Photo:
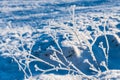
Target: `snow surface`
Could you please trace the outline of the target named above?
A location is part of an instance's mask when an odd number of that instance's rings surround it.
[[[119,79],[120,77],[120,37],[120,2],[119,0],[113,1],[115,0],[43,0],[29,1],[25,0],[19,1],[6,1],[2,0],[0,3],[0,80],[69,80],[92,79],[96,79],[100,80],[111,79]],[[29,79],[25,79],[26,76]],[[68,62],[65,60],[67,58]],[[58,57],[57,59],[56,54]]]

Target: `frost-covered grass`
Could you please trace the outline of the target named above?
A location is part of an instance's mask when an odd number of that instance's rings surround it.
[[[41,29],[32,27],[28,25],[16,27],[11,23],[13,22],[8,22],[4,28],[0,26],[0,49],[1,57],[11,62],[7,63],[9,64],[4,65],[5,60],[1,60],[2,65],[1,66],[2,68],[11,65],[9,66],[13,68],[16,69],[11,71],[8,67],[8,71],[17,73],[21,76],[15,77],[18,75],[13,75],[8,78],[10,79],[19,79],[19,77],[22,77],[22,79],[26,79],[30,80],[37,79],[46,79],[50,78],[52,80],[61,78],[62,80],[67,76],[66,80],[70,80],[76,79],[74,80],[83,79],[100,79],[119,78],[119,75],[116,75],[120,72],[115,69],[120,69],[119,62],[120,54],[119,47],[120,49],[119,43],[120,45],[119,36],[119,14],[115,14],[114,12],[109,14],[104,10],[100,12],[93,12],[80,13],[76,12],[82,7],[71,6],[69,9],[70,16],[64,19],[63,17],[61,20],[51,20],[47,21],[48,24]],[[1,79],[5,79],[7,78],[1,77],[0,78]],[[113,75],[114,72],[117,73]],[[60,75],[64,75],[65,76],[60,76]],[[96,9],[99,11],[100,7],[99,9]],[[109,7],[108,9],[105,10],[109,10]],[[3,75],[5,75],[4,72]],[[112,74],[113,76],[111,77]]]

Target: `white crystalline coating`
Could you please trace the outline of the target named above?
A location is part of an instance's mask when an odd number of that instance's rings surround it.
[[[0,43],[0,69],[1,73],[0,78],[2,80],[12,80],[12,78],[16,78],[16,80],[21,77],[19,73],[20,72],[16,72],[19,68],[24,76],[28,78],[27,80],[68,80],[93,79],[109,79],[113,78],[120,79],[119,70],[109,70],[112,69],[120,69],[119,63],[120,57],[120,40],[119,35],[115,35],[120,31],[119,23],[120,19],[119,10],[120,12],[119,4],[119,0],[114,3],[112,1],[114,0],[107,0],[112,3],[106,5],[102,4],[103,5],[89,6],[80,6],[79,1],[82,2],[83,0],[38,0],[40,1],[0,1]],[[28,25],[19,26],[12,25],[12,23],[17,23],[17,21],[25,20],[28,19],[34,19],[29,23],[42,24],[47,25],[42,29],[37,29]],[[39,74],[35,75],[30,63],[35,61],[40,62],[47,64],[47,66],[42,64],[33,66],[39,71],[43,71],[43,75]],[[68,75],[45,74],[44,73],[51,71],[59,71],[59,69],[65,70],[69,71]],[[107,42],[104,39],[105,36],[107,36],[106,40],[108,40],[109,45],[109,49],[106,48],[104,44]],[[10,57],[18,64],[12,64],[8,57]],[[48,22],[46,18],[52,17],[56,18],[52,21],[50,18]],[[34,46],[38,46],[38,50],[32,50]],[[44,70],[39,67],[45,68],[49,68],[49,65],[51,69]],[[96,41],[99,38],[101,38],[101,41],[98,40],[98,45]],[[85,0],[83,1],[97,1],[95,0]],[[78,2],[75,7],[74,2]],[[16,74],[8,74],[12,72],[12,71]],[[19,12],[20,10],[21,14],[14,13]],[[109,54],[105,53],[107,49]],[[29,13],[29,11],[33,11],[33,13]],[[13,21],[7,22],[9,19]],[[105,71],[101,69],[105,67]],[[40,18],[44,18],[45,17],[44,21]],[[37,26],[38,28],[42,28],[38,25]],[[107,62],[110,62],[108,67]],[[7,75],[6,78],[2,75]],[[78,77],[75,73],[79,74]],[[38,22],[36,18],[39,18]],[[112,35],[112,37],[108,36]],[[106,22],[104,21],[109,20]],[[73,6],[70,5],[73,4]],[[46,21],[46,23],[43,22]],[[100,47],[99,45],[100,42]]]
[[[119,38],[120,35],[114,35],[115,38],[118,43],[119,45],[120,43],[120,36]]]

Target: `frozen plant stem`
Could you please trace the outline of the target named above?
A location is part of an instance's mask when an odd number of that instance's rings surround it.
[[[51,32],[50,35],[52,37],[60,51],[62,56],[69,65],[70,63],[72,67],[76,70],[77,70],[78,74],[82,75],[86,75],[80,71],[76,66],[69,61],[67,59],[64,55],[64,54],[60,46],[55,37],[55,34],[54,36]],[[59,58],[59,60],[60,60],[60,59]],[[66,66],[67,66],[67,65],[66,64]]]
[[[107,23],[106,22],[107,20],[105,18],[104,29],[103,34],[104,34],[106,42],[107,47],[106,52],[107,53],[104,53],[106,60],[106,64],[108,68],[108,59],[109,47],[109,43],[106,35],[106,31]]]

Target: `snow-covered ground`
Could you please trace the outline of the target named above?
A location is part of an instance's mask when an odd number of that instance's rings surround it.
[[[120,37],[120,0],[113,1],[115,0],[37,0],[29,1],[25,0],[19,1],[7,1],[1,0],[0,3],[0,80],[64,80],[97,79],[103,80],[108,79],[119,79],[120,77]]]

